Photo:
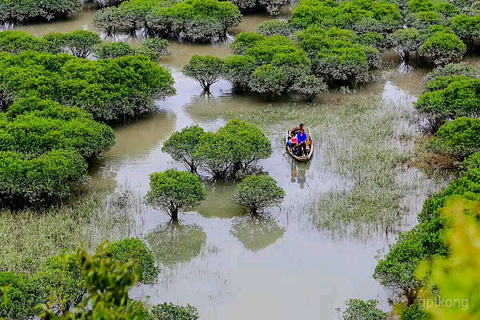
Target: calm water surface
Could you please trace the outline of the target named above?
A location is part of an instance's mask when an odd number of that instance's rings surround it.
[[[388,309],[388,295],[372,276],[378,257],[382,255],[394,239],[394,233],[386,234],[379,232],[365,238],[351,237],[335,237],[336,230],[319,230],[313,227],[306,212],[301,209],[315,196],[341,187],[343,181],[326,163],[319,151],[308,165],[296,163],[283,154],[282,132],[276,126],[263,128],[273,142],[274,150],[272,157],[261,162],[264,168],[286,191],[287,196],[280,209],[270,209],[270,220],[253,220],[245,217],[242,209],[228,199],[234,185],[222,183],[207,185],[208,197],[195,211],[184,214],[180,226],[171,226],[165,214],[148,208],[143,218],[142,235],[151,246],[162,271],[159,282],[152,286],[143,286],[134,290],[135,297],[148,297],[152,303],[168,301],[196,306],[204,319],[266,319],[334,319],[334,308],[343,307],[348,298],[378,299],[382,308]],[[261,97],[254,95],[233,95],[229,83],[221,81],[214,85],[210,96],[203,95],[200,87],[194,80],[184,77],[180,71],[193,54],[211,54],[222,58],[230,54],[229,45],[236,33],[255,30],[259,23],[271,18],[267,16],[246,16],[240,26],[230,31],[228,42],[212,45],[192,45],[171,41],[172,55],[159,62],[171,70],[176,82],[177,95],[157,102],[158,114],[115,128],[118,143],[92,169],[93,180],[119,185],[127,185],[143,195],[148,191],[148,177],[150,173],[176,167],[169,156],[161,152],[162,143],[174,131],[195,123],[212,131],[225,123],[224,113],[253,111],[266,105]],[[403,104],[409,109],[423,87],[422,80],[423,72],[396,67],[381,73],[381,81],[362,88],[356,95],[363,96],[379,96],[393,104]],[[18,27],[38,37],[51,31],[66,32],[80,28],[91,29],[94,10],[86,10],[68,20]],[[411,209],[402,220],[398,229],[410,228],[415,222],[414,218],[427,194],[439,186],[420,172],[416,171],[411,175],[423,183],[409,195]],[[339,93],[331,93],[320,98],[330,104],[340,103],[347,95]],[[141,42],[141,38],[129,38],[117,37],[135,44]],[[282,96],[274,105],[281,105],[289,99]],[[327,108],[324,113],[335,113],[335,108]]]

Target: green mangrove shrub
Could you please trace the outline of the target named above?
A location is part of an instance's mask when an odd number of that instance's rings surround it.
[[[448,32],[440,31],[435,33],[431,36],[421,45],[420,50],[420,54],[436,65],[444,65],[450,63],[455,60],[460,58],[464,55],[466,51],[466,47],[464,43],[454,34]]]
[[[224,38],[228,28],[238,25],[241,21],[241,15],[237,7],[230,2],[219,2],[215,0],[189,0],[178,2],[167,0],[163,1],[145,0],[131,0],[122,2],[118,7],[107,7],[96,13],[94,17],[94,25],[110,34],[120,31],[126,31],[132,33],[139,29],[145,29],[147,33],[167,37],[173,36],[184,40],[202,42]]]
[[[0,0],[0,21],[5,22],[7,21],[18,22],[26,21],[39,18],[50,20],[56,17],[63,17],[81,10],[82,8],[82,0],[64,0],[60,1],[50,0],[37,1],[25,0]]]
[[[381,310],[377,309],[378,300],[371,300],[365,301],[358,299],[351,299],[346,302],[346,309],[342,314],[343,320],[387,320],[387,314]]]
[[[279,95],[286,89],[287,85],[287,77],[284,71],[277,67],[268,64],[257,67],[252,74],[249,82],[249,86],[252,91],[260,93],[265,95],[267,101],[271,101],[275,95]]]
[[[285,195],[284,191],[277,183],[274,179],[267,175],[247,175],[237,186],[232,196],[232,200],[242,206],[248,208],[249,212],[256,215],[259,211],[263,211],[265,208],[281,204]]]
[[[67,55],[54,55],[29,51],[16,55],[0,54],[0,103],[5,109],[16,100],[24,97],[33,96],[56,101],[67,107],[79,107],[91,113],[96,120],[112,122],[120,121],[153,111],[154,107],[153,99],[163,97],[173,92],[173,79],[169,71],[145,57],[139,56],[133,56],[111,59],[94,61],[77,58]]]
[[[462,160],[471,155],[480,151],[480,119],[477,119],[465,117],[460,117],[441,126],[431,141],[431,147],[436,151],[459,160]]]
[[[360,0],[353,0],[338,2],[331,0],[324,1],[310,0],[300,0],[294,9],[290,18],[290,22],[292,26],[300,28],[306,28],[310,26],[315,25],[328,29],[335,27],[343,29],[349,29],[359,34],[371,32],[388,33],[400,28],[402,19],[399,9],[396,5],[386,1]]]
[[[426,92],[421,95],[415,105],[416,109],[424,115],[430,123],[433,132],[437,131],[440,126],[447,121],[463,116],[470,117],[477,117],[480,113],[480,102],[478,92],[479,92],[480,80],[463,76],[455,76],[448,78],[441,77],[436,80],[427,83]]]
[[[212,175],[214,179],[223,179],[247,172],[261,159],[267,158],[272,152],[272,146],[270,141],[260,129],[254,125],[236,119],[230,121],[216,132],[208,132],[204,135],[199,147],[198,151],[200,158],[200,166]]]
[[[200,127],[196,125],[184,128],[180,131],[174,132],[164,143],[162,147],[162,151],[170,155],[174,160],[179,162],[185,166],[191,173],[197,173],[201,158],[198,150],[205,134],[205,131]]]
[[[51,202],[59,198],[64,198],[72,194],[73,188],[81,184],[87,177],[87,164],[79,153],[73,150],[53,150],[36,157],[34,157],[20,153],[11,151],[0,151],[0,196],[3,205],[14,205],[18,207],[30,204],[42,204]]]
[[[318,94],[324,92],[328,91],[328,86],[322,79],[317,77],[313,75],[305,75],[295,81],[293,85],[290,89],[290,92],[299,95],[308,102],[312,102]]]
[[[146,196],[146,200],[149,205],[163,210],[170,216],[172,220],[178,220],[178,214],[187,210],[191,210],[198,205],[206,198],[206,192],[197,176],[190,172],[184,172],[170,169],[160,173],[158,172],[150,174],[150,190]]]
[[[219,80],[223,70],[223,61],[219,58],[214,57],[209,55],[205,56],[193,55],[189,63],[184,66],[182,70],[185,75],[193,78],[199,82],[202,88],[206,92],[210,92],[210,86]]]
[[[427,74],[424,78],[424,82],[427,83],[434,81],[440,78],[449,78],[455,76],[460,76],[462,75],[469,78],[480,78],[480,71],[475,67],[471,65],[461,62],[463,63],[455,63],[449,64],[445,66],[441,66],[436,68],[432,71]]]

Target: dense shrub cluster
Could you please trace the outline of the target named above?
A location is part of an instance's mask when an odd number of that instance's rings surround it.
[[[324,1],[312,0],[301,0],[293,11],[290,20],[291,25],[301,28],[306,28],[310,26],[315,25],[328,29],[335,27],[343,29],[349,29],[360,34],[371,32],[388,33],[400,28],[402,25],[402,17],[397,6],[386,1],[362,0],[353,0],[338,2],[331,0]]]
[[[41,203],[67,196],[72,192],[72,188],[85,180],[87,167],[86,159],[98,157],[113,146],[115,139],[113,131],[110,127],[94,121],[91,115],[84,111],[75,107],[66,108],[55,102],[33,98],[19,100],[12,105],[7,112],[0,114],[0,158],[2,159],[0,169],[0,196],[3,205],[13,204],[19,206],[24,204]]]
[[[23,97],[35,96],[56,101],[65,106],[76,106],[89,112],[98,120],[113,122],[150,112],[154,109],[153,98],[161,97],[172,92],[173,79],[167,70],[145,57],[136,56],[94,61],[76,58],[69,55],[54,55],[29,51],[14,55],[4,53],[0,55],[0,101],[4,110],[16,100]]]
[[[440,77],[435,80],[428,83],[426,88],[426,92],[421,95],[415,106],[427,119],[430,123],[433,131],[437,131],[440,126],[447,121],[463,116],[470,117],[478,117],[480,114],[480,79],[460,75],[447,78]]]
[[[99,34],[91,31],[78,30],[68,33],[49,33],[40,38],[34,37],[22,31],[7,31],[0,32],[0,52],[5,52],[13,54],[18,54],[24,51],[32,50],[40,52],[56,54],[63,53],[71,54],[76,57],[81,58],[112,59],[118,58],[126,56],[141,55],[149,57],[152,61],[156,61],[159,57],[169,55],[168,49],[169,45],[168,40],[157,38],[146,39],[140,47],[133,47],[123,42],[106,42],[102,43]]]
[[[222,60],[208,56],[204,57],[194,56],[184,68],[184,73],[200,82],[203,88],[208,91],[209,87],[221,77],[231,82],[236,90],[249,90],[263,94],[270,100],[275,96],[287,92],[300,95],[310,102],[319,93],[327,90],[326,82],[330,84],[339,83],[354,84],[371,81],[370,71],[380,65],[381,52],[369,44],[377,46],[383,50],[381,43],[383,36],[377,33],[369,33],[362,36],[357,36],[351,31],[334,28],[326,30],[316,26],[312,26],[289,37],[278,35],[268,36],[255,33],[240,33],[232,44],[233,55]]]
[[[474,166],[469,170],[463,172],[461,177],[452,181],[447,189],[425,201],[422,211],[419,215],[419,224],[411,230],[401,234],[398,239],[397,243],[390,247],[390,252],[377,265],[374,276],[382,284],[396,293],[406,296],[408,306],[412,305],[417,297],[419,290],[425,283],[417,277],[415,271],[424,260],[430,261],[435,257],[449,255],[449,249],[445,241],[445,235],[449,227],[446,217],[442,214],[442,210],[449,200],[460,198],[479,201],[480,188],[480,170]]]
[[[271,15],[277,15],[279,12],[281,7],[285,5],[291,4],[291,1],[287,0],[233,0],[232,3],[239,8],[239,10],[245,13],[255,11],[267,11]],[[221,1],[228,1],[226,0],[218,0]]]
[[[215,0],[188,0],[178,3],[174,1],[132,0],[123,2],[120,6],[104,8],[95,14],[94,25],[110,34],[120,31],[126,31],[132,33],[139,29],[144,29],[148,33],[169,37],[173,36],[184,40],[204,42],[224,38],[228,28],[238,25],[241,20],[241,15],[237,7],[230,2],[219,2]]]
[[[153,281],[157,278],[158,270],[154,265],[153,254],[141,240],[132,238],[112,243],[106,242],[98,247],[97,252],[93,255],[88,254],[85,250],[79,250],[77,255],[68,253],[53,257],[46,261],[32,274],[17,274],[9,272],[0,272],[0,318],[8,320],[34,318],[62,320],[60,319],[144,319],[148,320],[161,319],[184,319],[195,320],[199,318],[197,310],[189,305],[185,307],[165,303],[152,307],[142,302],[132,300],[128,294],[131,288],[140,282],[144,283],[147,278]]]
[[[202,169],[208,172],[215,178],[224,178],[230,176],[234,176],[241,171],[246,171],[259,160],[268,157],[272,152],[272,147],[271,143],[262,131],[254,125],[243,122],[239,120],[231,120],[223,127],[216,132],[206,132],[198,126],[193,126],[186,128],[179,132],[175,132],[164,144],[162,151],[171,155],[173,159],[180,162],[193,172]]]
[[[11,21],[16,22],[29,20],[37,18],[51,19],[57,17],[65,17],[66,15],[74,13],[82,9],[82,0],[64,0],[60,1],[52,0],[34,0],[36,1],[28,0],[0,0],[0,21],[4,22],[7,21]]]
[[[390,44],[393,48],[407,63],[411,57],[419,58],[436,65],[444,65],[449,63],[462,57],[466,51],[466,45],[455,35],[451,29],[440,26],[433,26],[423,31],[413,28],[401,29],[396,31],[389,36],[389,40]]]

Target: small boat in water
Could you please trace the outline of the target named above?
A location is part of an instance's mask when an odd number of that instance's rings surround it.
[[[293,158],[298,161],[302,162],[306,162],[310,160],[313,154],[314,148],[314,142],[309,130],[310,129],[306,127],[305,132],[307,135],[306,145],[307,149],[307,154],[306,154],[302,156],[295,153],[295,147],[290,147],[289,145],[289,141],[292,137],[290,130],[287,130],[285,136],[286,152]]]

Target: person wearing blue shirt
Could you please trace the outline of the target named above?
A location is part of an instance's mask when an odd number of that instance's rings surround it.
[[[307,154],[306,144],[307,140],[307,135],[304,129],[304,125],[302,124],[300,124],[300,131],[297,133],[298,145],[301,151],[302,155],[303,156]]]

